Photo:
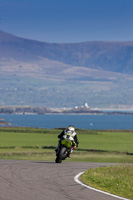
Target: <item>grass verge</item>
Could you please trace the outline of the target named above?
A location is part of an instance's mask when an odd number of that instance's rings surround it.
[[[55,161],[55,154],[54,150],[58,142],[58,134],[61,133],[62,129],[44,129],[34,128],[12,127],[0,127],[0,159],[13,159],[36,160],[42,160],[46,161],[51,160]],[[128,163],[133,163],[133,147],[132,143],[133,139],[133,131],[114,131],[108,130],[110,131],[92,130],[85,130],[79,129],[77,131],[80,144],[79,143],[79,148],[74,151],[71,157],[70,161],[75,162],[73,161],[82,162],[99,162]]]
[[[93,169],[89,169],[81,176],[81,180],[86,184],[97,189],[105,191],[116,195],[130,199],[133,199],[133,165],[115,165],[117,166],[102,167]]]
[[[16,147],[18,148],[6,149],[1,149],[0,152],[0,159],[25,160],[32,160],[49,161],[54,161],[55,159],[55,153],[54,149],[33,148],[20,148]],[[109,152],[103,153],[99,152],[99,153],[92,152],[88,152],[73,150],[75,151],[71,154],[71,158],[66,159],[67,163],[68,161],[75,162],[94,162],[113,163],[133,163],[133,161],[132,156],[124,154],[118,153],[113,153]]]

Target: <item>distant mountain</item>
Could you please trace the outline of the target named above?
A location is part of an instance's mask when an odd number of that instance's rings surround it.
[[[39,105],[51,107],[72,107],[76,105],[80,105],[83,103],[88,102],[91,107],[99,106],[102,107],[116,105],[132,105],[133,93],[132,89],[133,81],[133,42],[103,42],[98,41],[75,43],[49,43],[21,38],[5,32],[0,31],[0,105]]]
[[[50,43],[34,41],[34,40],[25,39],[0,31],[0,60],[5,58],[12,59],[17,61],[26,62],[37,61],[43,58],[51,61],[55,61],[74,66],[86,67],[87,68],[104,70],[113,72],[126,73],[128,74],[133,73],[133,42],[102,42],[96,41],[90,42],[72,43],[66,44],[68,43]]]

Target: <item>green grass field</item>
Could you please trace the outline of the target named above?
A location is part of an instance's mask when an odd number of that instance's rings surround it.
[[[67,159],[67,161],[98,162],[104,162],[125,163],[133,163],[133,147],[132,143],[133,139],[133,131],[115,131],[85,130],[81,130],[77,130],[77,131],[80,144],[78,149],[73,152],[71,159]],[[0,131],[0,159],[17,159],[34,160],[55,161],[55,154],[54,150],[58,143],[58,134],[63,130],[55,129],[48,129],[26,128],[15,128],[11,127],[7,128],[2,128],[1,126]]]
[[[90,186],[98,189],[104,191],[126,198],[133,199],[133,165],[115,165],[117,166],[102,167],[93,169],[89,169],[81,176],[81,180],[85,183]]]

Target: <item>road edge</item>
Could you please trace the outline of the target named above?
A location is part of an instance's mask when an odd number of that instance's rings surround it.
[[[97,192],[103,193],[103,194],[117,198],[123,200],[130,200],[116,195],[110,194],[112,193],[105,192],[101,190],[99,190],[95,188],[89,186],[83,183],[79,180],[79,177],[85,172],[81,172],[74,177],[74,181],[83,186],[89,189],[93,190]]]

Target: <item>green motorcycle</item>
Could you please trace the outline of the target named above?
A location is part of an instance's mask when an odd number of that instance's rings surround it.
[[[60,143],[60,147],[58,149],[56,153],[56,158],[55,162],[57,163],[61,163],[62,161],[63,160],[64,160],[68,157],[70,157],[70,155],[74,148],[76,149],[76,145],[74,141],[71,141],[69,135],[67,135],[67,137],[62,139]]]

